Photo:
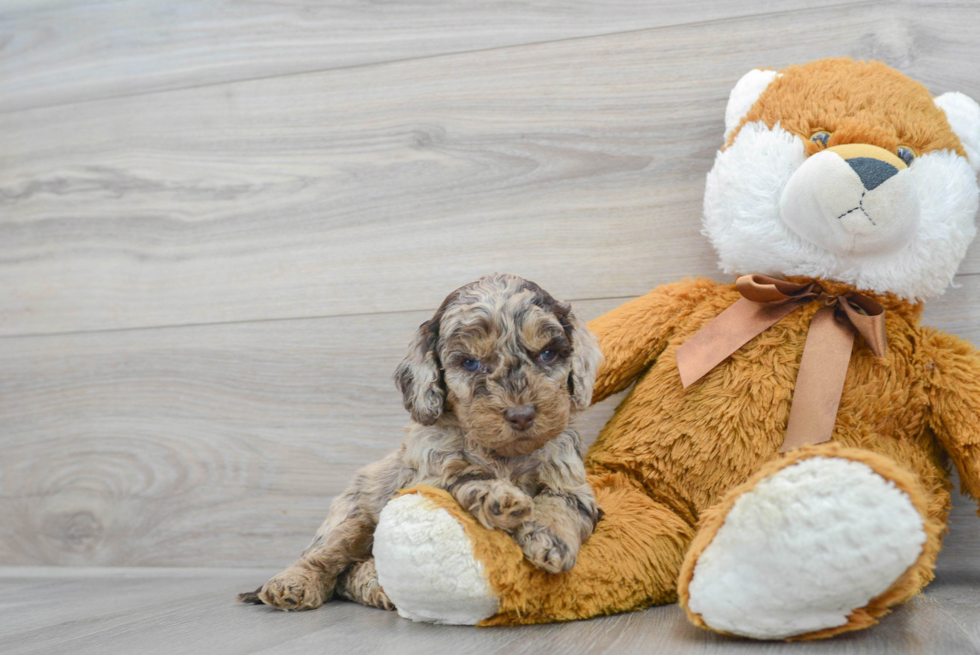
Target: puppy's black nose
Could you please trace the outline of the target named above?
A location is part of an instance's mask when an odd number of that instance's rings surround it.
[[[849,165],[859,176],[866,190],[871,191],[891,177],[898,173],[898,169],[894,166],[886,162],[869,157],[856,157],[846,160]]]
[[[532,425],[537,414],[536,409],[531,405],[521,405],[508,408],[504,413],[504,417],[508,422],[511,428],[516,431],[522,431],[528,429]]]

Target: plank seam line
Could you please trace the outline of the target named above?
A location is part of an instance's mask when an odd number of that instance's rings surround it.
[[[35,338],[90,334],[176,329],[215,326],[221,326],[311,320],[320,320],[336,318],[351,318],[371,316],[392,315],[421,312],[435,312],[436,306],[428,307],[369,312],[357,312],[317,315],[291,316],[268,318],[250,318],[222,321],[168,324],[62,331],[39,333],[38,332],[0,335],[0,341],[24,338]],[[611,300],[628,300],[636,298],[646,292],[634,295],[588,297],[567,299],[567,302],[572,303]],[[980,271],[955,274],[953,279],[980,276]]]
[[[845,2],[814,8],[804,8],[775,12],[752,14],[654,27],[550,40],[532,42],[472,50],[467,50],[350,65],[307,70],[184,86],[178,86],[132,93],[123,93],[70,101],[39,104],[28,107],[0,111],[0,115],[8,115],[50,108],[63,107],[184,91],[281,78],[327,73],[329,72],[390,65],[408,62],[506,50],[551,44],[603,38],[614,36],[693,26],[715,24],[755,18],[830,11],[845,8],[856,8],[880,5],[893,6],[885,0],[865,0],[857,2]]]
[[[46,333],[31,333],[0,335],[0,341],[24,338],[38,338],[77,335],[175,329],[248,324],[257,324],[281,322],[374,316],[405,314],[421,312],[435,312],[436,306],[431,307],[384,311],[344,313],[334,314],[247,319],[194,323],[172,324],[62,331]],[[591,298],[582,298],[566,300],[570,303],[610,300],[624,300],[635,299],[638,295],[628,295],[624,296],[611,296]]]

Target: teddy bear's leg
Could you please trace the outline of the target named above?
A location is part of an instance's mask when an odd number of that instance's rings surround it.
[[[914,596],[929,579],[939,548],[942,525],[927,514],[928,501],[916,477],[885,456],[829,443],[800,449],[767,465],[702,516],[702,525],[685,559],[678,583],[679,598],[693,623],[716,631],[761,639],[814,639],[871,626],[892,607]]]
[[[487,530],[457,504],[447,492],[427,487],[412,489],[391,501],[384,509],[375,534],[374,555],[380,583],[402,616],[424,622],[493,625],[536,623],[577,619],[674,601],[677,573],[694,532],[692,525],[646,495],[623,476],[608,474],[589,478],[603,515],[590,539],[581,547],[575,567],[567,573],[549,574],[528,562],[511,536],[499,530]]]

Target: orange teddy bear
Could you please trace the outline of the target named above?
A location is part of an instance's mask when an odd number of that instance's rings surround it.
[[[727,273],[745,275],[736,286],[700,278],[662,286],[590,323],[607,360],[596,381],[595,402],[634,385],[587,454],[590,481],[604,516],[570,572],[551,576],[529,564],[507,534],[483,529],[444,492],[412,489],[388,503],[376,532],[374,552],[380,582],[402,615],[418,620],[495,625],[570,620],[680,600],[695,625],[759,639],[813,639],[866,627],[929,583],[950,505],[948,461],[956,465],[966,493],[980,499],[980,354],[969,343],[919,324],[923,300],[944,292],[975,233],[980,159],[980,105],[958,92],[933,98],[923,86],[881,63],[833,59],[775,71],[752,70],[737,83],[726,110],[726,140],[706,181],[704,226]]]

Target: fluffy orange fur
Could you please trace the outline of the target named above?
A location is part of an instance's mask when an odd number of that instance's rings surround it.
[[[943,111],[936,105],[926,87],[880,62],[860,62],[849,59],[827,59],[800,66],[787,67],[766,89],[741,123],[761,121],[771,128],[778,122],[782,128],[801,137],[810,155],[822,147],[809,139],[817,131],[830,132],[827,147],[851,143],[872,144],[894,153],[899,146],[910,147],[918,156],[930,151],[949,149],[965,157],[961,143],[950,126]],[[735,129],[727,141],[730,146],[739,131]]]
[[[726,504],[764,475],[815,451],[778,455],[787,422],[792,392],[810,320],[819,304],[801,307],[749,343],[686,391],[680,385],[674,349],[740,297],[734,285],[696,279],[663,286],[589,323],[607,359],[597,379],[596,401],[636,384],[588,452],[587,463],[598,503],[605,513],[572,571],[554,577],[535,569],[503,535],[484,530],[449,499],[441,503],[465,526],[493,589],[503,601],[498,614],[485,621],[485,625],[533,623],[583,618],[674,601],[685,556],[690,563],[717,528]],[[814,448],[832,454],[842,452],[867,463],[908,493],[927,520],[928,543],[917,563],[887,592],[853,615],[847,625],[807,636],[821,637],[870,625],[891,607],[913,596],[930,580],[950,504],[949,461],[958,466],[966,493],[980,495],[980,355],[967,343],[918,324],[922,307],[888,295],[874,297],[885,307],[889,350],[880,360],[858,338],[852,355],[832,442]],[[820,282],[830,294],[853,290],[845,285]],[[691,550],[700,524],[702,533]]]

